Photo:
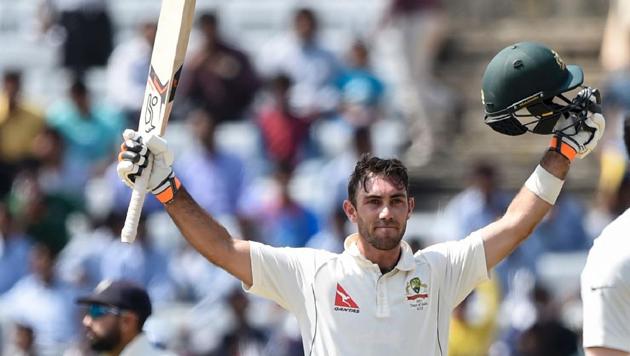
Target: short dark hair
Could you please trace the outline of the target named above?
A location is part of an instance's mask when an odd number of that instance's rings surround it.
[[[306,7],[302,7],[297,9],[296,9],[294,13],[294,22],[298,19],[305,19],[311,22],[311,23],[316,29],[318,26],[318,19],[316,14],[314,10],[310,8]]]
[[[356,165],[354,170],[350,177],[348,185],[348,198],[356,207],[356,197],[357,189],[360,185],[366,191],[366,181],[372,176],[382,176],[387,178],[393,183],[405,189],[409,195],[409,182],[407,169],[401,161],[395,158],[389,159],[384,159],[373,156],[369,153],[365,153],[360,158]]]
[[[11,70],[6,70],[3,75],[3,80],[5,83],[8,82],[14,82],[18,84],[19,86],[21,83],[22,73],[20,70],[14,69],[9,69]]]
[[[215,28],[218,27],[218,22],[219,20],[216,12],[214,11],[208,11],[201,14],[198,19],[198,25],[201,26],[211,26]]]
[[[288,91],[291,87],[293,83],[293,82],[289,75],[283,72],[282,72],[278,74],[269,79],[268,84],[271,89],[279,90],[284,92]]]

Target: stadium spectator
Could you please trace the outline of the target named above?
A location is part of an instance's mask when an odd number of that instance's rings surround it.
[[[89,175],[101,173],[114,155],[115,144],[119,131],[125,123],[123,116],[118,110],[103,103],[92,103],[89,91],[85,83],[76,79],[71,85],[68,92],[68,99],[60,101],[54,104],[47,113],[47,118],[48,125],[57,130],[63,138],[66,146],[66,159],[83,165]]]
[[[1,351],[3,355],[20,356],[36,356],[37,354],[35,348],[35,337],[33,329],[25,323],[16,322],[13,326],[13,330],[11,330],[12,338]]]
[[[390,26],[396,31],[403,46],[403,58],[410,78],[423,88],[429,85],[433,79],[436,60],[443,44],[447,22],[446,14],[442,0],[390,0],[382,20],[381,26]]]
[[[20,171],[16,177],[15,182],[8,196],[8,207],[15,218],[33,240],[44,244],[51,248],[55,254],[62,250],[71,237],[66,220],[73,214],[83,211],[83,204],[72,196],[43,192],[38,180],[36,170],[32,168],[27,168]]]
[[[330,211],[337,209],[344,199],[347,192],[347,178],[351,173],[356,162],[362,154],[371,153],[374,148],[371,131],[371,127],[359,127],[351,129],[351,140],[348,145],[349,147],[345,148],[338,154],[324,164],[320,174],[318,174],[319,179],[324,185],[324,191],[328,193],[325,198],[324,209]]]
[[[266,151],[266,155],[273,165],[282,162],[287,162],[295,167],[305,158],[306,154],[307,146],[309,142],[309,129],[313,117],[301,116],[293,111],[289,104],[289,92],[291,85],[291,80],[286,74],[280,74],[270,80],[270,88],[271,96],[267,102],[261,107],[257,115],[257,123],[260,129],[263,145]]]
[[[380,78],[373,72],[370,66],[369,50],[367,44],[361,41],[357,40],[351,45],[347,58],[347,66],[335,80],[335,84],[340,92],[341,100],[340,116],[352,126],[366,126],[375,122],[379,117],[381,109],[380,105],[384,94],[384,84]]]
[[[197,52],[191,54],[187,63],[184,67],[180,86],[178,90],[180,97],[190,99],[194,106],[204,106],[217,122],[240,120],[253,99],[259,87],[259,80],[247,55],[227,42],[220,34],[218,17],[216,13],[204,13],[199,17],[198,27],[203,37],[203,43]]]
[[[510,194],[502,191],[499,185],[499,174],[495,166],[486,162],[477,162],[473,166],[468,175],[468,186],[461,192],[455,195],[449,202],[445,209],[444,214],[446,218],[445,224],[449,231],[443,238],[446,240],[452,240],[467,235],[493,221],[500,217],[508,206],[510,199]]]
[[[72,285],[80,291],[86,293],[95,288],[98,283],[104,279],[102,275],[101,267],[103,255],[110,245],[112,240],[119,240],[120,228],[120,217],[116,212],[110,211],[107,215],[101,219],[91,218],[89,222],[90,225],[86,232],[73,235],[69,242],[60,253],[57,262],[57,268],[60,278]]]
[[[136,283],[146,289],[155,305],[164,305],[174,300],[176,296],[175,286],[168,272],[168,264],[167,255],[152,244],[146,230],[145,217],[141,218],[136,239],[133,244],[124,243],[120,241],[120,232],[124,223],[125,215],[119,214],[113,214],[110,224],[112,230],[110,235],[111,239],[108,245],[101,251],[100,268],[100,276],[105,280],[115,280],[124,279]]]
[[[22,72],[9,70],[3,74],[3,86],[0,95],[0,197],[4,196],[10,188],[11,182],[17,170],[17,166],[25,160],[31,158],[31,146],[34,139],[44,126],[44,118],[42,113],[36,108],[23,100],[21,96],[22,79]]]
[[[575,355],[578,351],[577,345],[578,341],[577,335],[557,320],[549,320],[551,321],[538,322],[524,332],[520,337],[518,341],[518,355],[523,356],[558,356]]]
[[[94,67],[101,67],[106,64],[113,47],[114,30],[107,7],[107,0],[41,0],[39,13],[43,31],[60,31],[63,40],[62,61],[63,67],[69,70],[74,77],[82,79],[86,71]]]
[[[537,317],[536,322],[519,336],[516,344],[517,354],[524,356],[558,356],[573,355],[578,352],[578,337],[576,333],[565,326],[561,320],[559,314],[560,309],[547,289],[538,283],[533,290],[533,300],[535,304]]]
[[[254,225],[258,226],[259,235],[255,240],[276,246],[304,247],[308,242],[319,230],[319,223],[315,214],[297,201],[292,194],[290,188],[294,172],[291,163],[279,163],[273,174],[273,187],[267,197],[261,197],[257,204],[249,208],[247,212]]]
[[[248,230],[247,223],[243,218],[240,208],[248,182],[248,171],[244,163],[238,156],[219,147],[217,141],[217,123],[213,115],[206,110],[199,109],[190,113],[187,119],[187,128],[195,144],[183,153],[177,164],[178,169],[182,171],[181,178],[199,198],[199,202],[202,206],[215,214],[221,219],[236,220],[236,228]]]
[[[125,113],[127,125],[137,126],[137,124],[144,98],[152,51],[158,24],[154,21],[143,21],[138,27],[137,34],[132,38],[118,44],[112,53],[107,65],[107,95],[109,100]]]
[[[28,257],[31,245],[30,238],[22,232],[20,230],[17,223],[7,208],[5,204],[0,203],[0,296],[11,288],[17,281],[28,274]]]
[[[130,282],[120,280],[116,281],[105,280],[98,285],[92,294],[78,299],[77,303],[86,306],[86,312],[83,318],[83,324],[86,329],[86,335],[92,350],[99,352],[105,352],[110,355],[122,356],[149,355],[164,356],[172,354],[153,345],[143,331],[144,324],[152,313],[152,304],[148,294],[143,288]]]
[[[592,239],[588,236],[584,227],[583,219],[585,215],[585,210],[580,201],[570,193],[564,191],[559,197],[554,207],[535,229],[532,235],[540,244],[544,252],[557,252],[555,253],[567,252],[586,251],[592,244]]]
[[[339,208],[337,209],[333,209],[324,228],[313,236],[307,243],[307,247],[326,250],[337,253],[343,253],[343,243],[348,234],[346,227],[347,218],[343,209]]]
[[[449,340],[449,356],[481,356],[488,355],[490,347],[494,339],[497,326],[497,318],[500,302],[500,287],[496,280],[491,279],[478,285],[473,292],[454,309],[451,320]]]
[[[469,177],[468,187],[453,197],[445,208],[444,215],[441,219],[440,226],[435,234],[446,240],[455,239],[459,236],[466,236],[472,232],[500,218],[509,204],[510,194],[501,190],[499,184],[499,174],[495,166],[486,162],[478,162],[472,167]],[[504,296],[510,291],[515,272],[524,267],[535,274],[536,268],[535,264],[539,254],[542,253],[541,241],[535,238],[529,238],[510,255],[495,267],[496,276],[499,280],[501,290]]]
[[[60,281],[55,271],[56,254],[52,249],[41,243],[35,243],[30,252],[30,258],[31,274],[22,278],[5,294],[0,299],[0,307],[10,320],[15,320],[18,324],[30,326],[33,330],[37,355],[58,355],[77,340],[78,320],[78,311],[73,301],[76,296],[76,290],[64,282]]]
[[[57,130],[46,126],[32,142],[32,151],[35,162],[36,172],[38,183],[44,194],[67,196],[79,201],[83,201],[84,193],[79,187],[84,187],[88,179],[87,172],[78,162],[68,159],[65,153],[66,149],[64,139]]]
[[[293,18],[293,33],[285,35],[270,44],[261,52],[259,59],[259,69],[266,78],[272,78],[281,73],[286,73],[292,79],[292,86],[290,92],[290,106],[301,116],[318,116],[322,114],[334,112],[338,102],[337,93],[334,87],[334,81],[340,73],[341,66],[334,53],[327,49],[319,42],[318,35],[320,24],[315,12],[308,8],[300,8],[295,11]]]
[[[264,330],[256,327],[248,320],[249,297],[243,292],[241,286],[234,288],[230,294],[226,297],[233,319],[233,323],[231,328],[224,334],[221,342],[217,349],[211,354],[214,356],[238,356],[242,355],[259,356],[266,355],[265,348],[268,338]]]
[[[379,27],[378,46],[394,46],[399,54],[392,59],[396,66],[395,80],[397,84],[392,93],[396,107],[409,123],[409,132],[411,144],[407,151],[410,163],[419,167],[429,162],[435,151],[443,148],[443,144],[450,139],[446,137],[437,137],[450,122],[449,135],[458,126],[461,107],[460,101],[453,91],[438,80],[435,75],[435,69],[438,57],[444,46],[448,27],[448,18],[445,8],[445,2],[441,0],[389,0]]]
[[[224,299],[235,285],[234,279],[225,271],[213,265],[201,256],[188,244],[181,244],[179,249],[173,253],[169,255],[169,274],[172,278],[177,290],[178,299],[182,301],[199,302],[203,301],[204,305]]]

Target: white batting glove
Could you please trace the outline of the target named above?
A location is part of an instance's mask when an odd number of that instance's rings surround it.
[[[605,119],[601,113],[598,89],[586,88],[579,92],[574,101],[584,101],[584,109],[580,114],[570,113],[569,117],[562,116],[555,125],[554,130],[554,135],[551,141],[550,149],[560,153],[571,161],[576,157],[581,159],[587,156],[596,146],[603,134],[605,129]]]
[[[158,200],[165,204],[172,200],[176,191],[180,188],[181,184],[175,176],[172,168],[172,164],[174,159],[172,152],[168,149],[167,142],[161,137],[151,134],[145,143],[143,138],[134,130],[126,129],[123,133],[123,143],[118,158],[117,172],[119,176],[126,185],[133,189],[136,181],[146,167],[150,156],[154,159],[147,187],[147,191],[152,192]]]

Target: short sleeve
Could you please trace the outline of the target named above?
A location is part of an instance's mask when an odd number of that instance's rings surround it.
[[[630,283],[628,277],[630,262],[620,264],[610,260],[604,261],[599,258],[593,259],[590,255],[581,277],[581,294],[583,305],[583,347],[603,347],[630,352],[630,294]]]
[[[485,256],[485,251],[482,238],[479,234],[474,233],[462,240],[446,242],[434,245],[424,250],[425,255],[437,269],[437,273],[442,273],[442,282],[441,289],[443,293],[443,297],[450,302],[451,307],[455,307],[480,283],[489,279]]]
[[[315,266],[319,255],[317,250],[306,248],[278,248],[251,241],[250,246],[250,252],[252,267],[253,284],[248,288],[244,285],[245,291],[272,300],[288,311],[294,311],[300,306],[304,305],[305,294],[310,293],[309,280],[314,273]]]

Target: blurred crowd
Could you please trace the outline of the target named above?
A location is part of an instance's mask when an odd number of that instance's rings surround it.
[[[57,101],[43,108],[24,95],[21,63],[3,69],[0,101],[0,349],[7,355],[90,355],[81,326],[82,312],[75,299],[106,279],[134,281],[147,289],[156,310],[145,326],[150,340],[182,355],[302,355],[302,346],[296,322],[277,306],[245,294],[235,279],[206,261],[183,240],[154,197],[147,197],[136,243],[123,245],[119,238],[130,194],[115,172],[116,156],[124,127],[137,127],[158,18],[137,23],[137,35],[119,42],[105,0],[45,0],[39,11],[41,30],[65,33],[59,68],[68,74],[67,92]],[[419,167],[431,160],[443,139],[432,134],[431,121],[459,115],[458,93],[435,79],[433,71],[447,31],[443,4],[438,0],[390,0],[374,28],[359,32],[343,52],[332,51],[318,35],[323,24],[316,10],[296,5],[285,32],[254,51],[246,51],[221,31],[221,12],[199,12],[166,136],[176,155],[175,171],[192,196],[236,236],[277,246],[312,247],[341,252],[343,240],[350,232],[341,204],[346,195],[347,179],[360,153],[405,157]],[[610,78],[603,89],[609,128],[601,152],[602,179],[592,207],[570,193],[563,193],[553,210],[525,243],[497,268],[493,279],[482,285],[454,311],[449,355],[570,355],[579,353],[580,306],[578,285],[569,283],[569,289],[543,282],[565,278],[550,272],[581,262],[600,229],[630,205],[626,158],[617,129],[630,107],[630,48],[625,48],[626,60],[616,64],[619,39],[609,38],[623,31],[630,36],[630,11],[625,1],[612,1],[601,61]],[[471,165],[468,187],[454,196],[443,210],[423,213],[433,222],[408,233],[407,239],[415,249],[437,242],[462,238],[500,217],[515,192],[501,190],[501,171],[490,161]],[[400,77],[395,84],[372,67],[371,54],[376,46],[399,45],[395,63]],[[93,70],[106,71],[105,93],[94,94],[86,79]]]

